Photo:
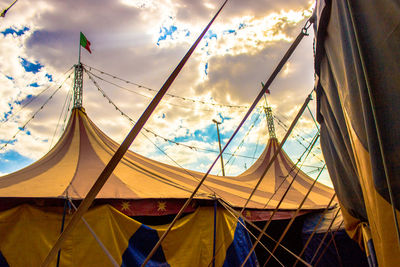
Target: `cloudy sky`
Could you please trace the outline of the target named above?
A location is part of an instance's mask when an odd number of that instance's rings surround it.
[[[91,43],[92,55],[82,48],[82,62],[108,98],[104,97],[85,73],[84,78],[84,106],[90,118],[107,134],[120,143],[132,127],[128,117],[136,121],[164,82],[223,2],[218,0],[195,1],[191,0],[168,1],[138,0],[86,0],[82,1],[56,0],[27,1],[19,0],[0,21],[0,175],[20,169],[43,156],[58,140],[69,118],[73,77],[72,66],[78,62],[79,32],[83,32]],[[247,0],[229,0],[227,4],[191,57],[146,125],[144,130],[131,147],[132,150],[163,162],[205,172],[217,155],[218,143],[216,128],[213,119],[220,121],[222,144],[226,143],[261,89],[261,82],[265,82],[312,12],[313,2],[306,0]],[[268,102],[273,109],[278,139],[282,139],[286,129],[313,87],[313,33],[303,41],[270,88],[271,94],[267,96]],[[268,138],[262,101],[227,150],[224,157],[227,175],[237,175],[250,166],[263,150]],[[314,121],[307,110],[284,148],[295,162],[316,133]],[[323,164],[320,148],[316,147],[302,166],[314,178]],[[1,11],[14,1],[0,0]],[[220,165],[216,164],[213,173],[220,173]],[[329,184],[329,179],[325,173],[321,180]],[[310,110],[315,112],[315,101],[311,101]]]

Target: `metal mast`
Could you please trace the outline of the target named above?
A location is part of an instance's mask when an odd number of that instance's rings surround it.
[[[264,110],[266,114],[268,129],[269,134],[270,138],[275,138],[276,140],[276,137],[274,123],[272,112],[272,108],[268,106],[266,106],[265,105]]]
[[[79,63],[75,65],[75,69],[74,86],[74,108],[82,108],[82,101],[83,95],[82,97],[83,81],[83,67],[81,63],[79,61]]]

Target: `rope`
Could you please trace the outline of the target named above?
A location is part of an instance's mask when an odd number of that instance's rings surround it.
[[[279,118],[274,115],[274,119],[276,119],[277,124],[283,128],[286,132],[288,129],[288,128]],[[310,144],[304,137],[296,133],[294,133],[293,136],[301,139],[305,142],[309,144]],[[317,154],[313,153],[312,152],[313,157],[317,158],[319,161],[320,162],[323,164],[325,163]],[[300,140],[296,138],[295,140],[304,148],[308,147],[307,146],[303,144]],[[320,147],[318,147],[315,149],[321,150]],[[318,130],[317,133],[319,132]]]
[[[241,211],[241,213],[244,211],[251,199],[261,183],[265,176],[268,171],[277,157],[286,141],[296,124],[302,114],[303,114],[305,107],[311,99],[309,94],[304,103],[293,122],[292,123],[288,131],[277,149],[271,159],[266,168],[263,172],[259,180],[252,191],[247,200]]]
[[[14,113],[13,113],[8,117],[3,120],[0,121],[0,125],[5,123],[7,122],[21,111],[33,101],[36,99],[42,94],[46,91],[53,86],[53,84],[48,86],[36,95],[29,99],[19,110]],[[69,72],[72,68],[72,67],[62,74],[64,75]],[[21,91],[23,90],[18,90]]]
[[[333,234],[332,233],[329,229],[329,233],[330,232],[332,237],[331,238],[327,245],[325,247],[323,251],[320,256],[316,262],[314,266],[316,267],[319,263],[323,256],[326,252],[329,247],[331,242],[333,241],[335,245],[335,248],[337,252],[337,254],[339,261],[340,266],[342,266],[341,258],[339,256],[338,250],[335,243],[335,236],[338,231],[344,222],[343,220],[340,224],[338,230],[337,228]]]
[[[242,217],[240,217],[233,212],[230,207],[227,206],[223,201],[219,201],[224,208],[236,219],[236,221],[240,223],[253,238],[256,238],[256,236],[252,233],[250,229],[248,229],[246,225],[239,219]],[[272,255],[270,250],[261,242],[260,243],[260,244],[268,253]],[[273,255],[274,259],[282,266],[284,266],[278,259],[275,255]],[[258,227],[255,224],[251,223],[252,226],[256,228]]]
[[[320,249],[323,245],[324,241],[327,236],[328,233],[333,225],[333,224],[337,217],[341,209],[339,208],[331,222],[328,228],[327,233],[326,231],[322,239],[321,240],[321,241],[314,254],[314,255],[310,261],[310,263],[311,265],[317,255]]]
[[[330,201],[327,206],[323,212],[320,216],[320,217],[311,234],[304,245],[302,250],[299,255],[299,257],[302,257],[303,254],[307,248],[312,239],[316,232],[324,217],[324,216],[330,207],[331,204],[336,196],[336,193],[334,193]],[[294,267],[297,265],[298,262],[297,259],[293,266]]]
[[[57,131],[61,118],[64,112],[64,110],[66,106],[67,102],[71,101],[72,97],[71,98],[72,94],[69,94],[73,91],[71,90],[68,91],[68,92],[62,108],[57,124],[51,140],[50,147],[48,148],[51,148],[53,143],[53,141]]]
[[[297,173],[296,173],[289,185],[286,189],[284,193],[279,201],[277,205],[273,211],[270,217],[263,228],[262,232],[266,232],[266,231],[268,227],[272,221],[272,219],[278,210],[284,199],[289,191],[297,176]],[[258,237],[251,250],[251,253],[255,249],[257,245],[260,241],[262,237],[262,235],[261,233]],[[243,264],[242,263],[242,267],[246,261],[247,261],[250,254],[250,251],[248,255],[247,255],[245,260]],[[316,137],[313,143],[314,145],[317,139]],[[268,201],[267,204],[273,198],[271,197]],[[290,172],[289,172],[288,176],[287,176],[286,176],[285,180],[289,176]],[[244,207],[241,212],[242,214],[244,210]],[[277,191],[277,189],[274,193],[274,196]],[[264,177],[265,173],[264,173],[262,177]],[[311,146],[310,150],[310,152],[312,148]],[[283,183],[283,182],[280,185],[280,187]],[[275,151],[275,155],[277,154]],[[273,161],[271,158],[271,162]],[[307,157],[309,154],[308,152]]]
[[[311,116],[318,131],[320,131],[318,124],[316,121],[316,120],[310,108],[309,107],[308,105],[307,108]]]
[[[226,144],[203,177],[199,184],[196,187],[189,198],[182,207],[159,240],[154,247],[146,259],[142,266],[144,266],[154,254],[170,231],[182,214],[184,210],[189,204],[192,200],[194,196],[197,192],[206,179],[208,175],[227,147],[236,135],[242,126],[254,109],[271,84],[294,51],[302,39],[307,33],[304,27],[301,32],[285,54],[281,61],[279,63],[260,92],[247,112],[243,119]],[[307,97],[308,101],[309,101],[310,97]],[[224,6],[226,2],[225,0]]]
[[[236,220],[240,221],[239,218],[243,219],[244,221],[253,227],[263,235],[270,239],[272,241],[276,243],[278,242],[264,231],[262,230],[256,225],[248,219],[238,212],[231,207],[226,204],[221,200],[220,199],[220,203],[236,218]],[[281,244],[279,244],[280,247],[286,251],[291,255],[301,262],[307,266],[312,266],[309,264],[300,257]],[[261,245],[271,254],[271,253],[265,246],[261,241],[260,244]],[[247,231],[255,238],[255,235],[250,232],[252,231],[248,230]],[[274,254],[272,257],[279,262]]]
[[[0,151],[6,147],[7,145],[11,143],[20,132],[24,130],[31,120],[33,120],[35,117],[44,107],[53,97],[62,87],[66,80],[69,79],[72,73],[71,73],[62,83],[50,96],[38,110],[32,115],[30,119],[29,118],[22,127],[19,127],[18,131],[6,142],[0,147]]]
[[[92,235],[95,239],[98,244],[114,266],[114,267],[118,267],[120,266],[116,261],[111,254],[107,249],[100,239],[96,234],[94,231],[83,217],[81,217],[81,219]],[[73,202],[69,197],[68,200],[73,208],[74,208],[76,212],[77,208],[74,204]]]
[[[286,235],[289,229],[293,223],[297,216],[300,210],[304,204],[312,190],[321,174],[323,169],[322,168],[319,174],[316,178],[313,183],[310,187],[307,193],[304,197],[298,208],[296,209],[295,213],[292,217],[278,241],[273,250],[272,253],[274,253],[278,247],[278,244],[280,244]],[[264,266],[267,264],[270,259],[270,256],[265,263]]]
[[[293,176],[293,180],[296,179],[296,178],[302,167],[305,161],[308,157],[311,151],[312,146],[314,142],[313,142],[309,144],[309,145],[303,152],[297,161],[291,168],[288,173],[271,196],[266,203],[263,208],[265,209],[268,205],[270,201],[271,201],[282,186],[291,173],[297,168],[297,170],[296,174]],[[308,152],[305,158],[300,167],[296,168],[301,161],[306,152]],[[283,196],[286,196],[287,193],[290,188],[292,183],[290,183],[290,184]],[[316,134],[313,139],[313,140],[317,138],[318,134]],[[280,206],[280,203],[277,205]]]
[[[107,80],[99,76],[88,70],[86,71],[90,73],[90,74],[99,79],[116,87],[122,89],[140,96],[148,99],[152,99],[153,97],[154,96],[149,96],[135,91],[124,87],[122,86]],[[202,111],[211,112],[215,112],[215,109],[206,109],[198,108],[196,105],[195,107],[191,106],[191,107],[180,105],[173,103],[169,102],[165,102],[165,104],[190,110]],[[199,101],[191,100],[191,102],[195,102],[203,104],[208,104],[203,101]],[[210,102],[208,105],[212,105]],[[224,106],[222,106],[225,108],[228,108]]]
[[[231,156],[225,164],[226,165],[228,165],[234,156],[236,156],[236,152],[243,146],[245,140],[250,133],[251,131],[255,126],[260,117],[261,113],[258,113],[257,117],[255,119],[250,127],[235,150],[231,155]],[[255,155],[253,155],[253,159],[256,160]],[[233,164],[233,162],[232,162],[230,166],[234,165]],[[229,166],[228,169],[229,171]],[[226,154],[228,154],[227,152]]]
[[[220,152],[215,150],[202,148],[196,146],[192,146],[181,143],[162,136],[149,129],[145,127],[142,128],[147,132],[164,141],[192,149],[197,150],[205,151],[206,152],[210,152],[218,154]],[[98,91],[108,100],[109,104],[113,105],[116,110],[124,117],[128,119],[133,125],[137,122],[134,120],[117,106],[113,100],[104,92],[98,84],[89,73],[85,71],[86,73],[90,79],[94,84]],[[241,157],[250,159],[254,159],[255,158],[249,156],[243,155],[236,155],[226,152],[224,154],[228,155]]]
[[[224,107],[228,108],[247,109],[249,108],[249,106],[235,105],[224,104],[218,103],[211,103],[204,101],[199,100],[180,96],[168,93],[165,94],[170,97],[192,102],[208,105]],[[124,82],[128,84],[131,84],[136,86],[139,88],[143,88],[149,91],[156,92],[158,92],[158,90],[153,89],[149,87],[133,82],[123,79],[111,74],[109,74],[105,72],[90,66],[83,64],[85,66],[89,68],[90,70],[93,69],[101,73]],[[143,96],[148,97],[139,93],[122,87],[111,82],[108,83],[110,83],[115,85],[121,88],[129,91]],[[95,76],[104,81],[108,82],[108,81],[104,80],[101,78],[92,73]]]
[[[0,17],[5,17],[6,14],[11,7],[15,5],[14,4],[19,0],[14,0],[14,1],[8,8],[4,9],[0,15]]]
[[[192,173],[181,165],[175,160],[164,150],[156,144],[146,135],[142,132],[140,133],[152,144],[161,152],[167,156],[176,166],[184,170],[187,174],[193,178],[198,181],[200,181],[199,178],[195,177]],[[224,199],[220,195],[211,188],[208,186],[204,184],[204,188],[205,187],[209,190],[216,196],[217,196],[221,199]],[[109,104],[111,104],[120,112],[125,114],[119,107],[115,105],[111,99],[107,96],[108,101],[109,99]],[[128,119],[130,123],[134,125],[136,123],[127,115],[123,116]],[[101,93],[103,91],[102,90],[96,82],[92,79],[91,79],[94,84],[98,89]],[[191,191],[190,190],[185,188],[189,193]],[[89,74],[88,73],[89,78],[91,78]]]

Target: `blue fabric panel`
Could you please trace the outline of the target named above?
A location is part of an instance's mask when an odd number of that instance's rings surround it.
[[[333,242],[329,243],[332,237],[332,235],[328,234],[324,241],[324,243],[314,260],[311,264],[314,265],[324,251],[323,255],[318,264],[318,266],[331,267],[343,266],[362,267],[368,267],[368,262],[365,254],[360,248],[356,242],[349,238],[344,230],[336,231],[335,237],[335,241],[338,251],[336,251],[335,245]],[[322,240],[324,233],[319,233],[314,235],[310,243],[304,253],[303,257],[309,264],[313,257],[315,252]],[[305,243],[309,236],[306,234],[302,234],[303,243]],[[328,244],[329,246],[324,253],[325,249]]]
[[[238,222],[235,231],[234,235],[234,239],[232,243],[227,250],[225,260],[223,266],[226,267],[233,267],[240,266],[245,259],[252,246],[252,243],[248,233],[247,232],[240,222]],[[258,266],[257,258],[254,251],[248,260],[245,265],[247,267]],[[244,222],[240,219],[242,223]]]
[[[9,267],[9,265],[4,257],[0,251],[0,267]]]
[[[128,247],[125,251],[122,256],[122,267],[128,267],[139,266],[143,263],[147,256],[158,241],[159,237],[157,231],[143,224],[132,236],[129,241]],[[166,261],[165,256],[160,246],[149,262],[145,266],[154,266],[169,267],[169,265]]]
[[[375,250],[372,239],[371,239],[367,241],[367,246],[369,253],[368,257],[367,257],[369,265],[370,266],[378,266],[377,260],[376,257]]]

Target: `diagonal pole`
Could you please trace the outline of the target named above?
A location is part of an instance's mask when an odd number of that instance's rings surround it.
[[[5,17],[6,14],[11,7],[15,5],[14,4],[19,0],[15,0],[8,8],[4,9],[0,15],[0,17]]]
[[[318,229],[318,228],[323,220],[324,216],[328,210],[330,208],[331,204],[336,196],[336,193],[334,193],[330,201],[324,211],[321,215],[311,234],[304,245],[302,250],[299,255],[299,257],[303,257],[302,256],[306,250],[312,239]],[[297,265],[298,261],[297,259],[293,266],[294,267]]]
[[[191,55],[222,9],[226,5],[227,0],[224,3],[192,46],[169,77],[160,90],[156,95],[151,102],[127,136],[104,169],[80,205],[63,232],[59,237],[47,256],[41,266],[45,267],[49,266],[51,262],[66,239],[71,233],[85,212],[89,209],[95,198],[114,170],[136,137],[171,85]]]
[[[293,183],[295,182],[297,175],[300,170],[299,169],[286,189],[284,193],[280,199],[277,205],[273,211],[270,217],[265,224],[262,230],[262,234],[261,232],[258,237],[255,241],[252,247],[247,255],[245,259],[242,263],[241,267],[245,266],[245,265],[251,254],[253,252],[263,236],[264,231],[265,233],[273,218],[279,209],[280,206],[291,188]],[[277,150],[275,153],[273,158],[271,158],[270,162],[260,179],[261,181],[270,167],[272,162],[275,160],[277,153],[281,150]],[[314,139],[312,144],[310,144],[308,152],[306,156],[306,158],[307,158],[311,151],[317,140],[319,135],[317,135]],[[304,103],[301,113],[303,113],[306,105],[308,104]],[[290,133],[291,131],[292,130],[288,131],[284,139],[285,140]],[[292,123],[292,125],[294,125],[298,119],[297,117]],[[253,190],[253,194],[257,188],[259,184],[259,182]],[[240,211],[242,215],[245,207]],[[272,198],[272,197],[267,201],[269,202]],[[290,172],[289,173],[285,179],[289,176]],[[252,195],[252,193],[249,198],[249,200]],[[300,113],[298,113],[299,117]],[[283,183],[282,181],[281,186]]]
[[[183,212],[190,203],[199,189],[202,185],[215,165],[218,160],[241,128],[244,123],[250,115],[256,106],[268,89],[287,61],[293,53],[302,39],[307,35],[307,29],[311,26],[312,22],[309,20],[303,28],[301,32],[289,48],[267,81],[242,120],[239,124],[237,128],[232,135],[221,151],[202,178],[190,196],[181,208],[175,217],[154,247],[146,258],[141,267],[144,267],[154,254],[161,245],[162,242],[171,230],[172,228],[183,213]],[[310,95],[307,99],[311,99]]]
[[[279,245],[283,240],[290,228],[294,222],[297,216],[308,197],[312,191],[313,188],[317,182],[318,179],[322,173],[325,167],[325,164],[321,169],[321,170],[311,186],[310,187],[308,191],[304,197],[302,201],[293,215],[290,221],[284,230],[275,246],[272,251],[272,254],[274,254]],[[265,267],[271,258],[271,256],[270,255],[264,265]]]

